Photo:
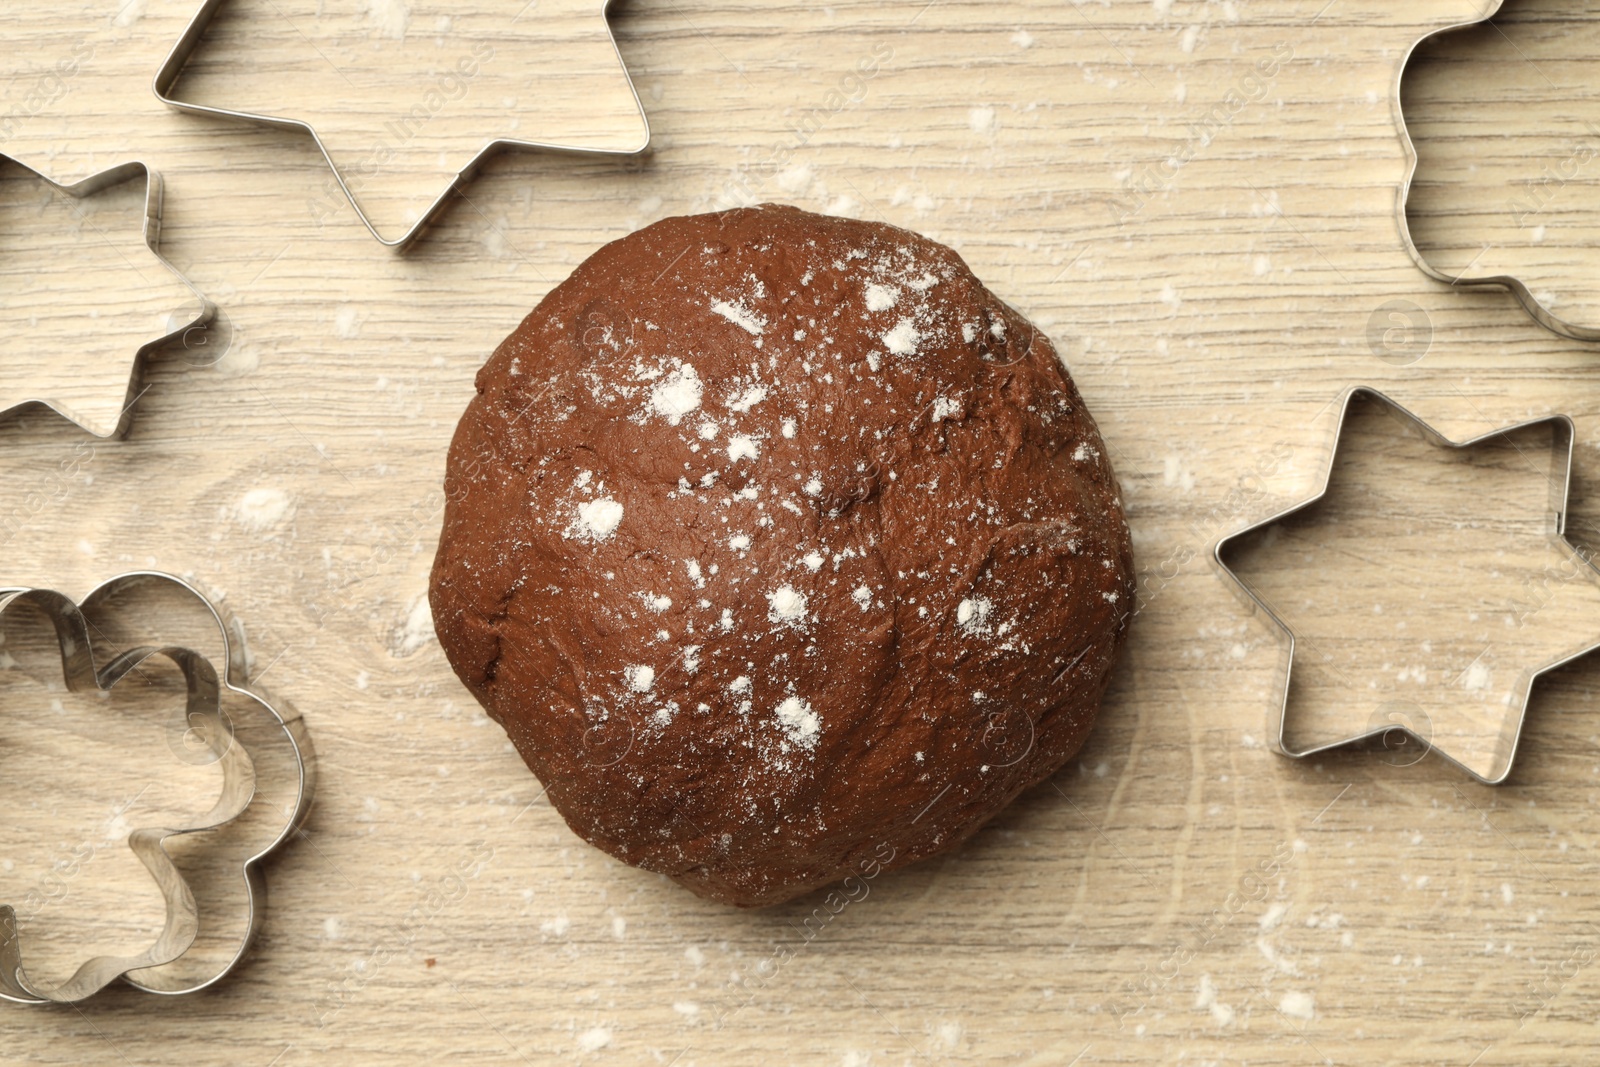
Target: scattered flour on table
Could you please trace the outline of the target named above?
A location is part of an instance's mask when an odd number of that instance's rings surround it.
[[[292,497],[282,490],[274,488],[258,488],[246,492],[235,505],[234,515],[239,524],[252,531],[264,531],[290,518],[294,511],[294,502]]]
[[[403,619],[393,632],[389,645],[390,653],[399,659],[415,654],[436,637],[430,603],[426,594],[420,594],[411,603]]]
[[[1217,990],[1209,974],[1202,974],[1194,1005],[1197,1010],[1208,1010],[1215,1023],[1219,1026],[1228,1026],[1233,1022],[1235,1015],[1234,1009],[1229,1005],[1219,1002],[1217,998]]]
[[[348,340],[358,337],[361,331],[362,321],[360,315],[360,308],[352,304],[344,304],[339,307],[335,314],[334,329],[337,336],[342,339]]]
[[[126,0],[118,10],[113,20],[113,25],[119,28],[130,26],[140,20],[145,14],[148,4],[148,0]]]
[[[578,1036],[577,1043],[579,1050],[586,1053],[596,1052],[610,1045],[613,1036],[611,1031],[603,1027],[595,1027],[585,1031]]]
[[[1308,1021],[1313,1019],[1315,1013],[1314,1000],[1311,994],[1293,991],[1284,994],[1280,999],[1278,1006],[1281,1013],[1289,1017]]]
[[[405,38],[410,16],[410,5],[403,0],[365,0],[361,7],[378,35],[398,40]]]

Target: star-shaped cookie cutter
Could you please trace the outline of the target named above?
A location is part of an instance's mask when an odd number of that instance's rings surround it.
[[[209,23],[227,0],[205,0],[153,78],[154,94],[165,104],[179,110],[287,129],[302,130],[311,135],[332,171],[339,186],[367,230],[384,246],[402,251],[423,232],[453,194],[463,188],[491,155],[504,148],[536,149],[571,154],[610,156],[635,156],[647,151],[651,137],[648,118],[606,17],[615,0],[600,0],[600,18],[644,128],[642,140],[636,145],[622,148],[583,147],[515,138],[495,138],[482,145],[469,163],[452,178],[449,185],[423,210],[416,222],[396,239],[385,238],[363,208],[321,136],[308,121],[182,101],[172,94],[189,58],[199,46]]]
[[[1402,58],[1392,98],[1398,132],[1406,157],[1405,173],[1397,196],[1397,218],[1401,239],[1408,253],[1419,268],[1429,277],[1453,287],[1466,288],[1494,287],[1509,290],[1533,319],[1543,327],[1559,335],[1582,341],[1600,341],[1600,328],[1586,326],[1563,319],[1544,306],[1520,279],[1512,275],[1498,275],[1475,277],[1452,275],[1438,270],[1429,263],[1413,239],[1408,219],[1408,205],[1419,162],[1419,154],[1408,130],[1401,100],[1401,90],[1406,73],[1416,52],[1432,39],[1460,31],[1489,21],[1502,9],[1505,0],[1490,0],[1483,14],[1432,30],[1415,41]]]
[[[212,601],[186,580],[162,572],[142,571],[120,575],[94,588],[79,604],[55,591],[27,587],[0,589],[0,614],[21,603],[41,609],[55,627],[66,682],[72,690],[109,692],[116,683],[156,655],[170,660],[180,668],[187,682],[185,721],[216,757],[223,774],[221,796],[203,817],[174,826],[137,828],[129,834],[129,844],[156,882],[166,904],[165,924],[151,946],[132,956],[96,956],[84,962],[71,978],[51,990],[37,987],[24,974],[15,910],[0,904],[0,999],[23,1003],[71,1003],[87,998],[118,979],[145,992],[172,995],[196,992],[218,983],[238,966],[262,926],[267,888],[259,864],[297,832],[309,813],[314,785],[315,758],[304,723],[296,714],[287,716],[258,695],[233,682],[241,658],[228,636],[228,625]],[[295,798],[286,811],[281,830],[241,863],[248,913],[243,935],[232,955],[210,974],[175,978],[160,971],[188,952],[200,930],[200,914],[191,888],[162,846],[170,837],[216,829],[241,817],[255,799],[256,775],[252,758],[235,736],[222,710],[224,696],[249,701],[266,711],[284,733],[297,767]],[[221,675],[207,657],[186,647],[141,645],[117,653],[102,667],[97,667],[93,647],[96,628],[93,619],[102,603],[146,583],[166,584],[199,602],[217,627],[224,666]]]
[[[71,184],[60,183],[11,156],[0,154],[0,163],[13,165],[41,184],[60,194],[76,199],[84,199],[104,190],[142,177],[147,185],[141,233],[145,244],[158,263],[198,301],[198,310],[192,319],[174,326],[137,348],[130,358],[130,368],[121,398],[117,401],[118,415],[114,421],[103,421],[72,409],[58,397],[26,389],[24,395],[11,400],[0,399],[0,416],[32,404],[41,404],[101,439],[118,437],[128,430],[144,357],[153,350],[210,321],[215,314],[215,306],[159,253],[159,239],[164,189],[159,173],[143,162],[129,161]],[[105,299],[103,294],[86,292],[83,303],[86,308],[92,308]]]
[[[1401,720],[1385,723],[1358,734],[1300,749],[1291,746],[1287,734],[1296,634],[1267,601],[1236,573],[1228,561],[1229,551],[1241,541],[1319,503],[1326,497],[1340,450],[1340,442],[1336,440],[1323,469],[1320,487],[1312,496],[1218,540],[1213,550],[1213,561],[1253,608],[1261,612],[1279,634],[1287,653],[1280,698],[1276,705],[1270,739],[1276,751],[1289,758],[1302,759],[1361,742],[1385,739],[1397,731],[1417,744],[1421,752],[1433,751],[1483,784],[1502,785],[1511,773],[1525,719],[1529,693],[1537,679],[1600,648],[1600,639],[1531,672],[1516,704],[1514,718],[1507,723],[1486,774],[1440,748],[1436,738],[1424,737]],[[1535,428],[1548,427],[1551,431],[1556,474],[1550,484],[1550,509],[1553,514],[1553,536],[1570,550],[1574,548],[1565,535],[1575,436],[1574,425],[1567,415],[1548,416],[1495,430],[1458,442],[1449,439],[1385,394],[1366,385],[1347,388],[1339,405],[1339,434],[1342,439],[1352,403],[1364,398],[1378,401],[1435,446],[1460,451]]]

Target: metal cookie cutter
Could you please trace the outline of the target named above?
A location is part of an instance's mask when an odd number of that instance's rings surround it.
[[[649,120],[605,16],[615,0],[602,0],[600,15],[609,41],[644,126],[644,137],[638,145],[616,149],[581,147],[513,138],[496,138],[483,145],[469,163],[451,179],[450,183],[422,212],[417,221],[396,239],[384,238],[366,213],[318,132],[307,121],[192,103],[177,99],[172,93],[190,56],[198,49],[207,27],[226,0],[205,0],[157,72],[152,83],[155,94],[165,104],[183,111],[257,123],[278,128],[302,130],[311,135],[364,226],[383,245],[401,251],[418,237],[452,195],[469,183],[483,163],[498,150],[509,147],[545,150],[570,154],[613,156],[635,156],[647,151],[650,141]]]
[[[43,608],[57,630],[66,681],[72,690],[106,690],[153,656],[164,656],[180,666],[188,684],[184,725],[189,734],[204,740],[224,772],[222,794],[214,808],[200,819],[179,826],[135,829],[128,842],[155,879],[166,902],[166,923],[151,947],[133,957],[96,957],[83,964],[71,979],[54,989],[38,989],[24,977],[14,909],[0,904],[0,998],[24,1003],[73,1002],[86,998],[118,978],[143,991],[170,995],[194,992],[217,984],[239,964],[259,930],[264,916],[266,886],[259,864],[299,829],[309,812],[314,784],[314,757],[303,719],[284,715],[264,699],[234,683],[232,676],[242,659],[228,637],[228,627],[214,605],[189,582],[162,572],[132,572],[114,578],[91,591],[79,605],[59,593],[38,589],[0,590],[0,614],[12,605],[25,603]],[[237,947],[210,972],[174,971],[178,961],[190,950],[203,926],[192,889],[162,846],[170,836],[218,829],[243,817],[257,799],[258,778],[252,758],[223,710],[227,701],[242,701],[262,710],[283,733],[297,769],[293,798],[281,813],[281,826],[240,863],[248,912]],[[223,666],[221,676],[207,657],[189,648],[171,645],[132,647],[116,655],[102,668],[96,669],[93,642],[104,634],[96,622],[109,600],[154,583],[197,601],[216,628]]]
[[[1418,49],[1431,40],[1491,20],[1502,8],[1504,0],[1489,0],[1486,10],[1478,16],[1435,29],[1417,39],[1402,58],[1396,80],[1393,101],[1397,128],[1406,156],[1405,174],[1397,198],[1397,215],[1399,231],[1405,248],[1418,267],[1431,278],[1455,287],[1497,287],[1509,290],[1537,323],[1554,333],[1578,340],[1589,341],[1600,340],[1600,329],[1571,322],[1559,317],[1542,304],[1521,280],[1511,274],[1476,277],[1456,276],[1439,271],[1429,264],[1412,237],[1407,212],[1411,190],[1420,158],[1406,125],[1400,94],[1406,71]]]
[[[1391,720],[1355,735],[1298,749],[1291,745],[1286,735],[1296,640],[1295,633],[1270,604],[1236,573],[1228,561],[1232,549],[1242,540],[1315,505],[1326,496],[1341,444],[1336,441],[1324,467],[1320,487],[1312,496],[1265,519],[1221,538],[1214,547],[1215,562],[1252,608],[1262,613],[1279,633],[1287,651],[1281,695],[1275,709],[1270,741],[1281,755],[1299,760],[1362,741],[1390,742],[1397,733],[1416,745],[1417,759],[1432,750],[1479,781],[1491,785],[1504,783],[1511,771],[1526,713],[1528,696],[1537,678],[1600,648],[1600,637],[1528,673],[1514,699],[1509,699],[1495,749],[1487,765],[1474,766],[1442,749],[1436,737],[1425,737],[1404,720]],[[1564,414],[1532,420],[1457,442],[1449,440],[1386,395],[1370,387],[1358,386],[1346,390],[1339,406],[1339,436],[1343,438],[1351,406],[1359,400],[1375,400],[1433,444],[1444,449],[1463,450],[1540,426],[1551,429],[1555,472],[1550,485],[1553,538],[1580,556],[1565,536],[1574,442],[1573,422]],[[1586,558],[1581,566],[1586,572],[1592,569]]]
[[[142,162],[126,162],[72,184],[61,184],[10,156],[0,155],[0,164],[11,164],[55,192],[79,200],[136,178],[145,179],[146,191],[142,235],[149,252],[198,303],[196,315],[140,345],[131,355],[128,379],[108,384],[107,389],[121,392],[111,401],[120,409],[115,419],[106,420],[74,410],[59,397],[29,385],[22,396],[8,395],[9,389],[0,392],[0,416],[29,404],[42,404],[99,438],[118,437],[128,429],[144,357],[151,351],[212,319],[216,307],[158,252],[163,197],[160,174]],[[93,308],[105,302],[104,293],[84,293],[84,308]],[[18,340],[13,336],[10,342],[15,347]]]

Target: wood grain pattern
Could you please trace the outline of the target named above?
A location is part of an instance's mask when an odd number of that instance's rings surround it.
[[[4,9],[0,149],[67,181],[134,157],[167,178],[163,252],[227,313],[233,345],[220,362],[175,350],[152,359],[130,435],[68,466],[83,435],[46,413],[0,421],[5,577],[80,592],[112,572],[149,565],[196,576],[243,621],[262,687],[305,713],[321,756],[321,787],[308,832],[272,866],[269,924],[249,964],[214,994],[167,1002],[116,990],[79,1010],[0,1012],[5,1059],[30,1063],[807,1063],[1582,1063],[1595,1043],[1597,784],[1596,666],[1575,664],[1535,688],[1518,769],[1504,788],[1479,787],[1435,758],[1404,768],[1353,752],[1295,765],[1260,744],[1280,680],[1277,642],[1206,561],[1215,538],[1298,499],[1317,483],[1334,435],[1330,403],[1350,383],[1373,383],[1456,439],[1561,410],[1578,424],[1574,540],[1594,545],[1600,409],[1595,348],[1541,332],[1506,293],[1452,291],[1423,277],[1402,247],[1394,209],[1404,165],[1392,104],[1399,57],[1425,31],[1472,15],[1470,0],[1159,0],[837,3],[629,0],[611,19],[655,132],[650,156],[624,161],[530,153],[498,155],[406,256],[384,251],[343,203],[326,203],[327,165],[306,135],[176,113],[155,101],[149,82],[195,0],[77,0]],[[733,913],[609,860],[572,837],[506,742],[456,683],[436,644],[409,640],[436,539],[445,448],[480,362],[542,294],[599,244],[661,216],[722,206],[748,196],[889,220],[954,244],[992,288],[1052,334],[1102,425],[1125,490],[1144,585],[1131,647],[1096,733],[1080,757],[950,857],[880,879],[808,941],[798,930],[819,902]],[[1477,249],[1473,218],[1500,212],[1517,166],[1538,173],[1556,136],[1525,128],[1527,70],[1500,53],[1420,85],[1413,121],[1426,150],[1421,215],[1448,219],[1439,247]],[[1514,246],[1530,273],[1567,271],[1577,301],[1595,253],[1554,231]],[[265,69],[297,71],[309,58],[262,0],[237,0],[236,20],[267,19],[256,43]],[[82,768],[6,749],[6,789],[66,791]],[[67,843],[105,831],[76,803],[28,832]],[[560,81],[515,103],[529,119],[589,107]],[[1355,606],[1383,574],[1354,564],[1322,579]],[[1587,109],[1582,64],[1565,62],[1552,101]],[[95,328],[87,309],[49,318],[64,349]],[[1441,510],[1447,495],[1425,481],[1393,494]],[[411,3],[410,23],[427,36],[448,8]],[[1558,205],[1577,227],[1587,171]],[[281,99],[311,107],[308,84],[286,76]],[[1395,300],[1426,329],[1390,333]],[[1455,179],[1476,166],[1500,176],[1487,191]]]

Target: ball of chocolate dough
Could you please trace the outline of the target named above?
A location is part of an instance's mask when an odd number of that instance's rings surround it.
[[[456,672],[510,738],[575,833],[623,862],[667,875],[701,895],[740,906],[767,905],[948,850],[1076,752],[1092,726],[1134,603],[1134,564],[1116,482],[1096,425],[1047,338],[985,288],[951,248],[889,225],[767,207],[663,220],[600,249],[543,300],[483,366],[448,455],[445,521],[429,594],[439,639]]]

